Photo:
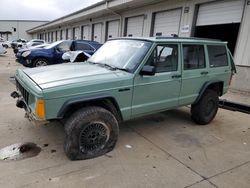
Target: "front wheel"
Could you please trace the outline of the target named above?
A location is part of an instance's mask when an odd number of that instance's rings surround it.
[[[192,105],[191,108],[191,116],[194,121],[198,124],[201,125],[205,125],[211,122],[214,118],[216,114],[217,114],[219,101],[218,94],[216,91],[208,89],[208,90],[205,91],[203,95],[197,103]]]
[[[94,158],[102,155],[112,150],[115,146],[118,136],[119,132],[119,128],[118,123],[114,115],[110,112],[102,108],[98,107],[86,107],[81,109],[76,112],[66,121],[65,126],[66,139],[65,141],[64,150],[68,158],[72,160],[78,160]]]
[[[37,67],[46,66],[48,65],[48,60],[43,58],[39,58],[35,60],[34,59],[33,66],[33,67]]]

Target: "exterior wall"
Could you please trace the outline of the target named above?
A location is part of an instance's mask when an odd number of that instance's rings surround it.
[[[67,27],[69,31],[69,38],[72,38],[72,29],[75,27],[79,27],[81,32],[82,26],[89,25],[90,39],[93,39],[93,24],[102,23],[102,31],[101,42],[104,43],[106,39],[107,25],[107,21],[120,20],[119,31],[119,36],[125,36],[126,22],[127,18],[137,16],[143,15],[144,19],[143,31],[142,32],[145,37],[151,36],[152,32],[152,22],[154,13],[170,10],[178,9],[182,9],[179,32],[178,35],[182,37],[188,37],[192,36],[194,27],[196,23],[197,11],[197,7],[201,4],[216,1],[214,0],[181,0],[177,1],[173,0],[165,1],[151,0],[150,4],[142,6],[139,6],[147,1],[137,1],[127,0],[122,3],[129,3],[134,2],[134,6],[130,8],[125,7],[118,9],[114,12],[114,10],[107,9],[108,5],[100,5],[100,7],[96,7],[91,10],[84,11],[77,14],[62,18],[48,24],[42,27],[46,28],[46,32],[49,31],[49,32],[57,30],[58,28],[63,29],[64,33]],[[249,20],[250,16],[250,0],[245,0],[245,5],[235,53],[235,61],[237,65],[238,74],[234,78],[232,84],[232,88],[246,91],[250,91],[250,53],[250,24]],[[102,14],[98,16],[93,15],[93,11],[102,11]],[[114,1],[110,1],[110,4],[121,3],[121,0],[116,0]],[[39,29],[36,28],[35,31],[31,31],[29,32],[39,33]],[[82,18],[85,16],[92,11],[91,16]],[[63,39],[65,39],[64,35]]]
[[[246,4],[243,17],[237,44],[235,56],[235,61],[238,66],[236,67],[237,69],[237,73],[234,77],[232,84],[232,88],[239,90],[250,92],[250,42],[250,0],[246,1]]]
[[[235,74],[232,81],[231,88],[237,90],[248,92],[250,93],[250,66],[236,66],[237,72],[236,76]]]
[[[0,31],[9,31],[13,33],[8,35],[8,39],[9,41],[21,38],[24,39],[29,40],[33,38],[36,38],[36,35],[31,35],[26,32],[28,30],[42,24],[47,23],[44,21],[27,21],[9,20],[0,20]],[[5,33],[2,37],[6,40],[7,40],[7,37]],[[14,32],[14,28],[16,28],[16,32]]]

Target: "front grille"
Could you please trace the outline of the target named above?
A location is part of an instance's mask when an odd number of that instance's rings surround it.
[[[24,89],[20,83],[16,80],[16,85],[17,89],[21,92],[22,95],[24,100],[25,100],[26,103],[28,103],[29,97],[29,93]]]

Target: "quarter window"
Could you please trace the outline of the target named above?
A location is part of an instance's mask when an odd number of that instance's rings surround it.
[[[198,69],[205,68],[205,61],[204,46],[202,45],[183,45],[183,50],[184,66],[184,70]]]
[[[226,48],[225,46],[213,45],[208,45],[207,48],[208,48],[208,52],[210,67],[219,67],[226,66],[228,65],[227,56]]]

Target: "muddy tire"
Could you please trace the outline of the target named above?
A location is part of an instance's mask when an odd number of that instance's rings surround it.
[[[69,117],[65,124],[65,128],[66,138],[64,146],[64,150],[67,156],[71,160],[78,160],[89,159],[97,157],[102,155],[112,150],[115,146],[118,136],[119,132],[119,128],[118,123],[114,115],[110,112],[100,107],[86,107],[77,111]]]
[[[44,58],[37,58],[39,59],[35,59],[32,65],[34,66],[32,67],[36,67],[47,66],[48,64],[48,60]]]
[[[195,123],[199,124],[200,125],[205,125],[211,122],[214,118],[217,113],[218,109],[218,105],[219,101],[217,92],[209,89],[205,91],[203,95],[197,103],[192,105],[191,108],[191,117]]]

